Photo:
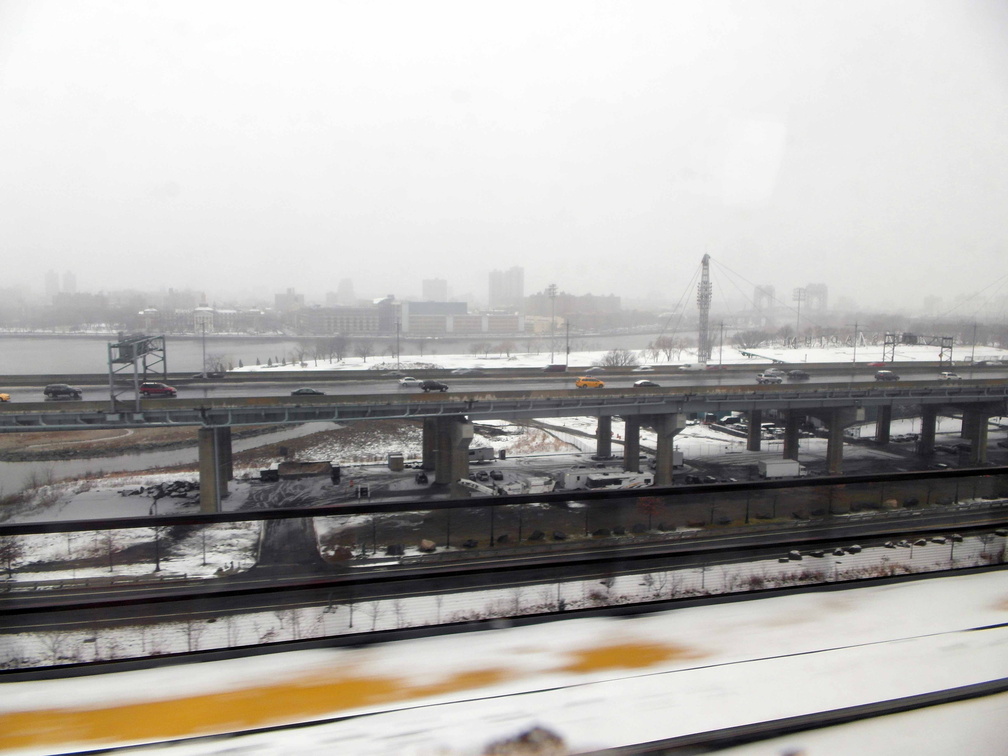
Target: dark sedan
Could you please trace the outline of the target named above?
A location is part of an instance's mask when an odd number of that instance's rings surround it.
[[[318,396],[325,395],[325,392],[309,387],[302,387],[291,392],[291,396]]]

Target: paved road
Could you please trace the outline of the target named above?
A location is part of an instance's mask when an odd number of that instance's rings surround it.
[[[379,395],[419,393],[420,388],[399,386],[398,379],[377,375],[372,379],[347,380],[322,373],[306,373],[302,382],[264,380],[252,375],[237,382],[233,379],[218,383],[212,381],[181,384],[177,386],[179,398],[289,396],[291,391],[302,386],[314,388],[328,395]],[[653,372],[600,375],[608,388],[629,388],[638,380],[651,379],[662,388],[672,388],[680,391],[693,387],[728,386],[748,389],[758,386],[755,377],[758,371],[756,366],[733,367],[725,370],[712,370],[704,373],[657,369]],[[484,390],[535,391],[574,389],[575,373],[532,377],[508,377],[489,371],[482,377],[444,375],[440,380],[450,385],[449,391],[471,392]],[[835,370],[813,372],[808,380],[785,382],[796,385],[807,385],[849,383],[879,385],[874,377],[875,368],[860,367],[855,371],[838,366]],[[936,385],[944,385],[934,367],[899,366],[897,370],[903,380],[933,380]],[[39,401],[43,392],[41,386],[12,387],[8,392],[13,403]],[[1008,367],[998,366],[972,370],[972,380],[1008,381]],[[99,401],[109,398],[108,384],[90,386],[82,386],[85,401]],[[971,372],[963,368],[961,372],[964,384],[970,382]]]

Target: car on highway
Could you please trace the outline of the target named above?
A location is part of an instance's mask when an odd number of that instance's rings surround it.
[[[654,367],[649,365],[642,365],[633,369],[632,372],[654,372]]]
[[[472,368],[458,368],[451,371],[452,375],[469,376],[479,376],[485,374],[483,370]]]
[[[549,364],[542,368],[542,372],[566,372],[567,368],[567,364]]]
[[[418,385],[424,392],[435,391],[445,392],[449,388],[447,384],[434,380],[423,380]]]
[[[595,374],[605,372],[605,368],[601,366],[594,366],[587,368],[584,372],[588,374]]]
[[[954,372],[949,371],[945,371],[940,373],[939,380],[946,381],[957,381],[962,380],[960,376]]]
[[[809,380],[809,373],[803,370],[798,369],[794,369],[787,371],[787,378],[790,380]]]
[[[302,387],[291,391],[291,396],[312,396],[325,395],[325,392],[309,387]]]
[[[579,376],[575,382],[575,386],[579,388],[604,388],[605,384],[602,380],[591,376]]]
[[[659,387],[659,384],[653,381],[644,379],[634,382],[633,387],[638,388]]]
[[[767,372],[757,374],[756,379],[759,384],[779,384],[783,382],[783,378],[781,375]]]
[[[875,375],[875,381],[897,381],[901,379],[896,373],[890,370],[878,370]]]
[[[398,382],[400,386],[406,387],[415,386],[421,383],[421,380],[411,376],[406,376],[401,378]]]
[[[7,393],[0,393],[0,402],[9,402],[10,400],[10,395]]]
[[[175,397],[178,391],[173,387],[160,382],[145,382],[140,385],[139,391],[141,395],[145,397],[154,396],[164,396]]]
[[[65,384],[49,384],[44,388],[43,392],[46,399],[73,399],[78,400],[82,398],[82,389]]]

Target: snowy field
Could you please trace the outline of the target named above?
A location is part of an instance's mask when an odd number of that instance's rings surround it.
[[[875,587],[863,587],[669,611],[622,619],[580,619],[360,648],[309,651],[73,679],[5,684],[0,703],[0,751],[12,754],[41,754],[272,727],[292,722],[321,721],[315,726],[153,747],[144,753],[199,754],[403,754],[451,756],[503,753],[491,747],[538,726],[553,736],[556,754],[580,753],[947,689],[1008,676],[1008,585],[1002,571]],[[924,756],[961,752],[977,756],[1003,755],[1008,731],[1008,696],[1002,695],[753,744],[731,753],[886,754]]]
[[[262,372],[354,370],[397,371],[407,373],[411,370],[430,369],[449,369],[541,368],[550,362],[550,355],[547,349],[535,352],[479,355],[453,354],[424,357],[406,356],[398,362],[387,357],[372,357],[369,361],[359,358],[347,358],[341,361],[311,360],[278,364],[245,365],[234,368],[234,372]],[[883,345],[859,346],[856,351],[851,347],[794,348],[760,347],[749,350],[744,354],[736,348],[725,345],[722,349],[715,348],[709,364],[746,364],[757,368],[777,362],[799,365],[833,363],[849,365],[856,359],[859,364],[883,360]],[[673,354],[672,359],[660,352],[644,349],[631,351],[639,365],[649,365],[657,368],[678,366],[697,362],[696,349],[685,349]],[[939,346],[901,345],[895,349],[895,362],[939,362]],[[573,373],[576,368],[602,364],[606,350],[591,351],[572,351],[567,361]],[[977,346],[971,357],[976,361],[1008,362],[1008,351],[992,347]],[[956,365],[965,365],[971,355],[963,348],[953,354]],[[559,348],[554,355],[554,361],[562,363],[564,354],[563,341],[558,341]]]

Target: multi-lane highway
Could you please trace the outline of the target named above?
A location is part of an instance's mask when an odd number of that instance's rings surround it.
[[[398,377],[376,372],[370,375],[358,371],[351,375],[319,371],[306,371],[299,375],[266,376],[261,373],[234,373],[221,380],[203,380],[188,378],[168,382],[177,389],[179,398],[197,399],[202,398],[288,396],[293,390],[303,387],[315,389],[329,395],[405,395],[422,392],[417,386],[401,386]],[[756,379],[760,366],[741,365],[699,372],[659,368],[645,372],[616,369],[595,375],[605,382],[606,388],[627,389],[642,379],[652,381],[660,387],[646,390],[673,389],[679,391],[693,387],[710,387],[714,386],[752,388],[759,386]],[[532,374],[528,371],[485,371],[480,375],[461,375],[438,371],[436,378],[447,384],[450,392],[474,392],[491,390],[524,391],[545,391],[575,388],[574,381],[579,374],[576,368],[565,374]],[[861,385],[881,385],[875,378],[877,367],[859,366],[853,369],[837,365],[810,367],[808,380],[785,379],[783,384],[796,386],[847,383]],[[964,367],[957,370],[963,385],[973,381],[1008,380],[1008,365],[1002,366]],[[937,366],[902,365],[894,368],[903,381],[933,381],[935,385],[946,385]],[[10,403],[38,402],[43,399],[43,382],[33,385],[0,387],[0,391],[10,394]],[[100,401],[109,397],[108,382],[97,382],[92,378],[90,383],[76,382],[84,401]]]

